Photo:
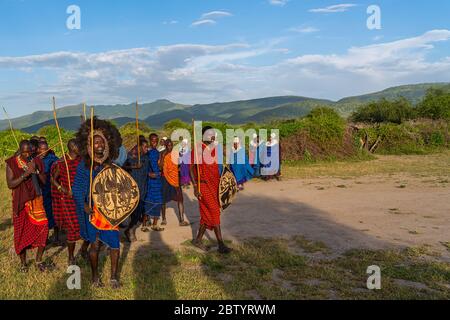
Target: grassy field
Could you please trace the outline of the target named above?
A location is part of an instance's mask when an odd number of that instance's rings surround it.
[[[384,156],[379,154],[375,157],[342,161],[335,161],[311,163],[295,162],[288,162],[283,167],[283,176],[287,178],[306,178],[329,177],[343,178],[370,175],[382,175],[405,174],[415,177],[427,177],[431,176],[450,177],[450,150],[446,150],[442,152],[425,155]]]
[[[90,269],[87,263],[81,262],[82,290],[67,290],[66,281],[69,276],[66,272],[66,248],[52,246],[45,255],[56,263],[57,269],[50,273],[40,273],[33,266],[27,275],[18,272],[18,258],[11,249],[13,236],[11,221],[11,205],[4,178],[0,182],[0,191],[3,196],[0,207],[0,299],[450,299],[450,266],[427,247],[377,251],[363,250],[351,250],[342,255],[336,255],[325,244],[310,241],[300,235],[287,239],[272,239],[254,238],[242,243],[230,243],[234,250],[231,255],[224,257],[213,252],[206,254],[198,252],[187,243],[177,250],[166,250],[156,251],[144,244],[136,249],[123,244],[120,262],[122,289],[114,291],[107,286],[103,289],[92,288],[89,284]],[[449,176],[450,152],[425,156],[381,157],[375,160],[360,162],[324,163],[304,165],[285,165],[283,173],[286,178],[303,177],[340,176],[344,177],[361,175],[402,173],[416,175]],[[373,291],[366,288],[367,275],[366,270],[369,265],[380,265],[382,274],[382,289]],[[104,283],[108,284],[110,263],[105,251],[100,259]],[[33,263],[34,253],[28,257]]]

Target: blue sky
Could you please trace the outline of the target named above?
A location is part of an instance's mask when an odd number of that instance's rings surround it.
[[[59,105],[75,104],[85,101],[89,104],[125,103],[134,100],[149,101],[165,98],[176,102],[193,104],[281,95],[299,95],[333,99],[380,90],[390,86],[421,82],[450,81],[450,0],[423,1],[391,0],[366,1],[284,0],[170,0],[163,1],[66,0],[0,0],[0,105],[5,106],[13,117],[49,108],[51,96],[56,95]],[[73,4],[81,8],[81,30],[70,30],[66,28],[67,7]],[[368,5],[377,4],[381,10],[381,30],[369,30],[366,25]]]

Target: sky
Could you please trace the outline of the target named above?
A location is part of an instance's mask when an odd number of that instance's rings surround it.
[[[137,100],[147,102],[164,99],[186,104],[219,102],[285,95],[294,95],[337,100],[343,97],[378,91],[392,86],[425,82],[450,82],[450,0],[421,1],[401,0],[188,0],[69,0],[0,0],[0,105],[7,109],[12,118],[37,111],[51,109],[51,97],[55,96],[60,107],[85,102],[89,105],[127,103]],[[67,12],[70,5],[76,5],[80,11],[79,20],[72,20],[73,11]],[[376,5],[380,13],[374,21],[367,9],[372,5]],[[367,19],[380,23],[377,29],[368,27]],[[67,22],[80,22],[79,29],[68,28]]]

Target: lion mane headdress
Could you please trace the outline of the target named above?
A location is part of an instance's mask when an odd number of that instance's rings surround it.
[[[118,158],[119,154],[119,149],[122,144],[122,138],[117,128],[109,121],[99,119],[95,115],[93,120],[94,126],[94,136],[99,136],[103,138],[105,142],[105,150],[102,158],[94,157],[95,162],[102,164],[104,163],[111,164],[113,160]],[[80,154],[82,158],[87,166],[91,163],[91,119],[87,119],[81,126],[76,135],[76,140],[80,148]]]

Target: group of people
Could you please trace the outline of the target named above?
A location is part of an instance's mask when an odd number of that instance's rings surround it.
[[[218,253],[226,254],[232,250],[224,244],[220,224],[221,205],[219,199],[219,188],[222,166],[220,159],[222,153],[215,140],[215,130],[210,127],[203,128],[203,138],[198,147],[202,152],[196,153],[189,148],[188,141],[183,139],[178,144],[174,153],[174,142],[166,138],[160,139],[155,132],[148,137],[140,136],[137,144],[128,152],[123,146],[119,131],[110,122],[93,117],[92,123],[89,119],[82,124],[75,137],[67,143],[67,152],[60,160],[50,148],[44,136],[21,141],[17,153],[6,161],[7,186],[12,190],[12,200],[15,250],[21,259],[20,271],[28,272],[27,251],[37,247],[36,266],[41,272],[55,268],[52,262],[43,260],[43,254],[48,241],[49,230],[54,229],[52,242],[59,242],[59,230],[65,230],[69,265],[77,264],[75,253],[76,242],[82,241],[79,255],[90,262],[93,286],[103,286],[98,270],[98,258],[101,248],[106,245],[109,249],[111,261],[111,276],[110,283],[113,288],[119,288],[118,263],[120,255],[120,226],[113,226],[101,213],[92,199],[92,181],[105,168],[117,166],[128,172],[136,182],[140,195],[138,204],[123,226],[126,240],[130,242],[136,241],[136,230],[140,225],[143,232],[161,232],[167,224],[166,205],[172,201],[177,202],[179,226],[186,227],[191,225],[185,218],[182,187],[193,186],[195,196],[198,200],[201,220],[198,232],[191,244],[205,251],[211,250],[202,241],[206,230],[213,230],[218,242]],[[261,144],[255,136],[248,155],[244,154],[238,138],[234,142],[231,156],[236,160],[230,165],[241,187],[249,179],[263,175],[266,165],[259,160]],[[279,170],[271,173],[275,177],[279,176]],[[243,157],[245,161],[238,161],[238,157]]]

